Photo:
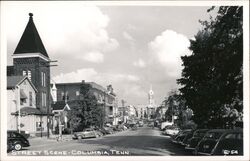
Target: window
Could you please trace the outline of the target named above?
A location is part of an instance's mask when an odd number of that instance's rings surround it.
[[[23,105],[25,103],[25,99],[20,99],[20,105]]]
[[[23,76],[27,75],[27,72],[25,71],[23,71]]]
[[[46,87],[46,79],[45,72],[43,72],[43,86]]]
[[[79,94],[79,91],[76,91],[76,96],[79,96],[80,92]]]
[[[28,70],[28,79],[31,80],[31,72],[32,71]]]
[[[44,128],[42,126],[43,122],[36,122],[36,131],[44,131]]]
[[[44,86],[43,83],[43,79],[44,81],[43,76],[43,72],[41,72],[41,82],[42,86]]]
[[[44,91],[44,106],[46,106],[46,93]]]
[[[69,100],[68,92],[66,90],[65,95],[62,96],[62,100]]]
[[[29,105],[32,106],[33,99],[32,96],[32,92],[29,92]]]
[[[236,139],[237,135],[238,134],[230,133],[232,134],[228,134],[223,138],[228,139]]]
[[[46,87],[46,77],[45,72],[41,72],[41,82],[43,87]]]
[[[62,100],[66,99],[64,97],[64,92],[61,93],[62,99]]]
[[[45,107],[46,105],[46,93],[44,92],[42,92],[42,106]]]

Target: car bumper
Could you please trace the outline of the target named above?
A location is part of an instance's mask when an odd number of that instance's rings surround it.
[[[185,150],[194,151],[196,149],[192,147],[187,147],[186,145]]]
[[[212,155],[210,153],[198,152],[197,154],[199,155],[210,156]]]

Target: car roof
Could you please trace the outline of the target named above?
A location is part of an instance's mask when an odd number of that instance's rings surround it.
[[[208,131],[209,132],[214,132],[225,133],[236,132],[240,132],[238,133],[242,132],[242,129],[236,129],[238,130],[234,129],[236,130],[232,129],[213,129]]]

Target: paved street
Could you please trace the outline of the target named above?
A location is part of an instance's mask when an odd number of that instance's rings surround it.
[[[161,135],[159,129],[153,129],[149,127],[142,127],[135,130],[130,129],[126,131],[118,132],[114,134],[105,136],[100,138],[77,140],[73,140],[57,142],[56,140],[51,140],[36,138],[38,139],[30,139],[31,147],[25,149],[17,153],[23,155],[75,155],[79,156],[86,155],[153,155],[157,155],[161,156],[165,155],[188,155],[182,148],[177,146],[170,143],[170,137]],[[16,153],[10,153],[10,155],[16,155]]]

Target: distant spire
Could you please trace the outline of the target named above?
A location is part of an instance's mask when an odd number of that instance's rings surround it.
[[[20,40],[14,52],[14,54],[18,54],[33,53],[40,53],[44,56],[48,58],[50,58],[49,57],[41,39],[35,25],[33,21],[33,13],[29,13],[29,20],[24,31]]]

